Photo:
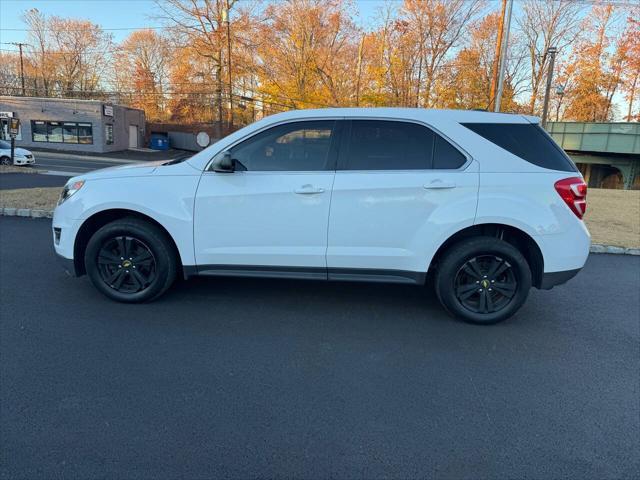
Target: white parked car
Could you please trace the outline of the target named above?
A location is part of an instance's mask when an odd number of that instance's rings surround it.
[[[0,139],[0,164],[5,165],[30,165],[35,163],[35,157],[29,150],[17,147],[14,148],[14,160],[12,164],[11,159],[11,143]]]
[[[536,117],[469,111],[448,111],[391,108],[369,109],[360,108],[293,111],[268,117],[236,132],[186,160],[139,164],[110,168],[72,178],[64,188],[52,222],[55,250],[72,275],[88,274],[97,289],[112,299],[125,302],[154,300],[169,288],[177,275],[221,275],[423,284],[432,283],[443,306],[454,316],[476,323],[494,323],[513,315],[525,301],[531,286],[544,289],[566,282],[582,268],[588,256],[590,236],[582,220],[586,205],[586,185],[574,164],[541,128]]]

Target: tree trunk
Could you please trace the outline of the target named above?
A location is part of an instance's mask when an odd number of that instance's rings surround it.
[[[638,75],[636,75],[631,86],[631,90],[630,94],[628,107],[627,122],[631,122],[632,121],[633,103],[638,79]]]

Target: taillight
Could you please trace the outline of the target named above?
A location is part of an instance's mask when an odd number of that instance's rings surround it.
[[[572,177],[557,181],[554,185],[555,189],[571,210],[579,219],[582,219],[586,211],[586,206],[587,186],[583,179],[579,177]]]

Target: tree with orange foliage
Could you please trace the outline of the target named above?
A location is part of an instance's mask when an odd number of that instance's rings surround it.
[[[16,95],[21,92],[21,82],[19,74],[19,55],[15,53],[5,52],[0,52],[0,95]]]
[[[113,82],[117,91],[126,92],[122,97],[128,105],[138,108],[144,109],[148,119],[157,120],[166,118],[166,100],[165,95],[168,87],[169,73],[169,64],[172,52],[167,39],[153,30],[140,30],[132,33],[124,40],[114,58]]]
[[[522,6],[522,14],[514,19],[524,39],[528,50],[530,77],[529,113],[535,114],[540,112],[550,57],[548,51],[550,47],[556,47],[558,59],[562,57],[572,46],[580,34],[580,13],[583,7],[580,3],[573,0],[526,0]]]
[[[626,63],[626,47],[623,42],[615,50],[612,44],[612,39],[608,32],[614,16],[614,6],[610,4],[594,5],[590,15],[584,21],[583,29],[585,34],[575,47],[565,74],[573,79],[573,84],[566,90],[567,102],[565,117],[575,121],[584,121],[599,122],[610,121],[614,113],[611,108],[613,96],[620,84],[623,68]]]
[[[500,20],[499,12],[491,12],[471,27],[469,45],[461,49],[453,60],[446,65],[448,71],[439,82],[437,88],[437,106],[447,108],[478,109],[487,109],[490,103],[490,86],[494,61],[496,36]],[[504,89],[501,103],[503,111],[519,111],[523,109],[515,99],[517,89],[523,82],[523,61],[525,56],[521,51],[520,42],[516,36],[512,35],[509,42],[510,48],[510,53],[506,66]]]
[[[108,62],[105,61],[113,49],[112,36],[93,23],[85,20],[67,19],[55,16],[47,17],[36,9],[31,9],[25,13],[25,21],[29,27],[29,42],[31,46],[26,52],[27,61],[25,74],[35,80],[32,93],[37,95],[87,98],[101,89]]]
[[[620,47],[624,49],[624,53],[626,60],[626,64],[622,70],[621,89],[625,96],[627,103],[626,115],[625,116],[626,121],[640,121],[640,109],[634,114],[634,102],[640,103],[637,98],[640,97],[640,6],[637,6],[630,11],[627,17],[627,27],[623,34],[623,40]]]
[[[442,66],[451,50],[459,45],[469,25],[480,11],[483,5],[480,0],[405,0],[400,12],[401,21],[405,22],[407,34],[415,45],[417,50],[417,61],[415,80],[415,106],[423,106],[430,107],[435,103],[432,98],[433,88],[439,76],[444,73]]]
[[[293,0],[268,5],[264,13],[265,21],[259,31],[260,42],[257,49],[257,54],[261,60],[257,66],[257,74],[261,94],[270,100],[299,108],[327,105],[348,104],[354,92],[354,74],[356,70],[356,44],[351,41],[356,35],[356,29],[348,13],[346,3],[336,0]]]

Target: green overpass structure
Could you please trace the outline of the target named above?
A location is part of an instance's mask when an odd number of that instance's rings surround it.
[[[590,187],[636,189],[640,189],[640,123],[630,123],[616,122],[606,123],[584,122],[548,122],[546,129],[553,138],[568,154],[575,161]]]

